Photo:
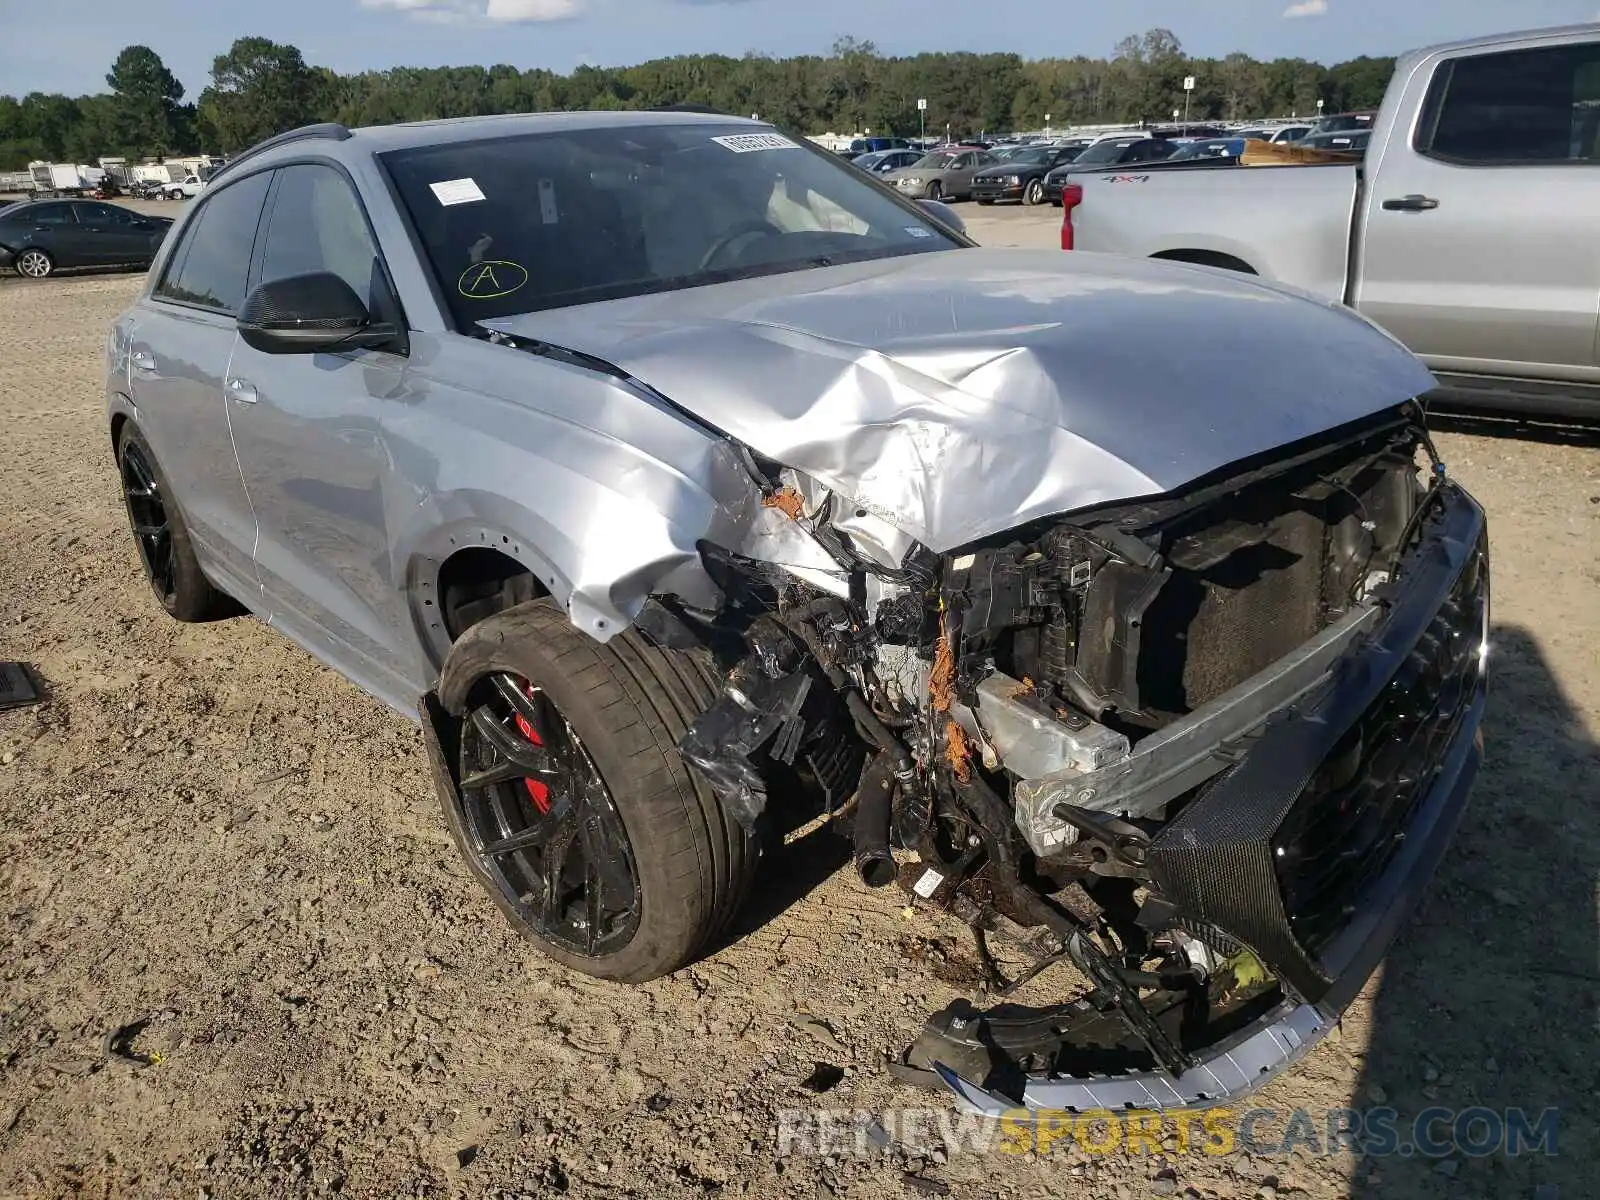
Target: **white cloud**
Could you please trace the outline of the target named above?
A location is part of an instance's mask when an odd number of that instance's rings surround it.
[[[1282,16],[1289,19],[1320,16],[1325,14],[1328,10],[1327,0],[1302,0],[1292,4],[1284,10]]]
[[[372,9],[387,9],[401,12],[416,20],[432,23],[473,22],[486,21],[499,24],[553,21],[575,16],[580,7],[580,0],[358,0],[362,7]]]
[[[488,0],[486,15],[490,21],[507,23],[551,21],[563,19],[574,15],[578,8],[578,0]]]

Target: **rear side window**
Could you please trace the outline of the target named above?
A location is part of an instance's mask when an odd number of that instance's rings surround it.
[[[163,299],[227,313],[236,311],[243,298],[255,237],[272,172],[264,171],[228,185],[207,196],[199,211],[188,225],[155,295]]]
[[[375,274],[378,269],[378,253],[359,202],[344,176],[333,167],[317,164],[295,164],[282,169],[264,235],[260,283],[315,272],[330,272],[342,278],[372,311],[375,307]]]
[[[65,225],[75,223],[69,204],[47,204],[32,207],[24,210],[24,214],[33,224],[54,225]]]
[[[1431,83],[1417,137],[1416,150],[1429,157],[1466,165],[1529,165],[1571,162],[1592,163],[1600,161],[1600,45],[1592,43],[1496,53],[1450,60],[1440,66]]]

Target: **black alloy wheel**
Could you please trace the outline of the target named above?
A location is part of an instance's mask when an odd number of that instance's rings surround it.
[[[583,743],[544,691],[518,675],[500,671],[481,680],[469,698],[471,708],[462,726],[459,771],[464,831],[481,868],[532,932],[550,943],[591,959],[611,953],[631,942],[640,920],[641,890],[633,848],[611,794]]]
[[[174,557],[173,531],[156,474],[138,442],[130,439],[122,447],[120,471],[131,529],[135,537],[141,561],[154,590],[164,606],[170,610],[177,603],[177,572]]]

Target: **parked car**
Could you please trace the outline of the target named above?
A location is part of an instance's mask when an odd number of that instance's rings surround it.
[[[1377,110],[1367,110],[1326,115],[1312,123],[1310,131],[1313,134],[1362,130],[1370,130],[1377,115]]]
[[[930,153],[911,166],[889,174],[885,179],[904,193],[936,200],[967,198],[971,196],[974,176],[980,170],[995,163],[987,151],[959,147]]]
[[[1269,136],[1263,139],[1275,144],[1280,144],[1290,142],[1297,142],[1313,131],[1311,125],[1285,125],[1269,131]]]
[[[62,267],[112,266],[149,266],[172,223],[167,217],[147,216],[119,206],[91,200],[28,200],[0,208],[0,269],[12,269],[25,276],[41,280]]]
[[[1311,133],[1294,144],[1299,148],[1308,150],[1329,151],[1359,154],[1365,152],[1370,141],[1372,131],[1368,129],[1351,129],[1353,130]]]
[[[1039,205],[1045,202],[1044,178],[1052,168],[1071,162],[1082,154],[1083,148],[1028,147],[973,175],[971,195],[981,205],[990,205],[999,200],[1015,200],[1027,205]]]
[[[770,872],[763,837],[848,804],[859,877],[982,928],[1020,926],[1007,952],[1032,974],[1069,960],[1096,988],[1017,1023],[958,1004],[935,1017],[900,1067],[982,1111],[1220,1105],[1264,1084],[1333,1028],[1415,906],[1457,825],[1480,757],[1489,580],[1483,513],[1431,454],[1416,397],[1432,380],[1412,355],[1361,318],[1273,284],[1163,262],[980,248],[832,156],[756,122],[681,112],[604,112],[291,131],[235,159],[183,215],[108,345],[108,430],[139,556],[161,607],[180,619],[206,618],[230,595],[334,669],[419,723],[446,822],[470,869],[516,927],[568,967],[616,980],[645,981],[691,962]]]
[[[912,166],[926,156],[920,152],[908,149],[898,149],[872,152],[858,156],[850,160],[853,166],[873,174],[886,174]]]
[[[1239,136],[1196,139],[1180,143],[1174,152],[1165,161],[1169,163],[1190,162],[1198,160],[1225,159],[1237,159],[1243,151],[1246,138]]]
[[[857,138],[852,141],[846,154],[850,156],[889,150],[910,149],[909,142],[903,138],[888,136],[872,136],[874,137]]]
[[[1142,135],[1118,135],[1095,142],[1070,162],[1054,168],[1045,177],[1043,187],[1044,198],[1057,207],[1061,206],[1062,188],[1068,176],[1075,171],[1160,162],[1174,155],[1182,144],[1169,139],[1157,139]]]
[[[1590,418],[1600,414],[1600,360],[1596,357],[1600,258],[1591,252],[1593,213],[1600,209],[1600,173],[1590,169],[1600,151],[1600,112],[1571,102],[1600,70],[1600,35],[1592,27],[1469,40],[1414,52],[1399,62],[1374,125],[1306,136],[1296,146],[1365,151],[1363,163],[1156,173],[1135,180],[1071,175],[1062,246],[1223,266],[1297,286],[1348,305],[1379,323],[1432,367],[1440,385],[1435,398],[1456,405]]]

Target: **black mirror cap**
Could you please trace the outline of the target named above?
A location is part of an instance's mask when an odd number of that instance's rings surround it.
[[[341,277],[329,272],[316,272],[265,282],[249,293],[239,311],[236,324],[241,338],[253,348],[268,354],[318,353],[376,346],[391,341],[397,333],[389,324],[374,323],[364,303]]]

